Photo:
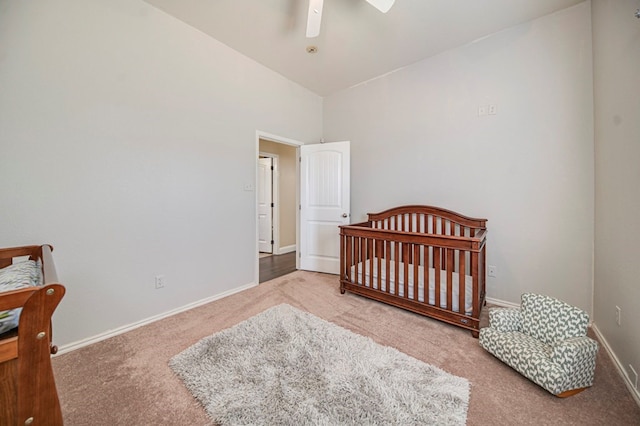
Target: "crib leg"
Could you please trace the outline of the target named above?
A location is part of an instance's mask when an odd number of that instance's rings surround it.
[[[477,331],[473,330],[475,331],[471,331],[472,337],[477,338],[479,338],[479,331]]]
[[[340,292],[341,294],[345,294],[344,284],[341,281],[340,288]]]

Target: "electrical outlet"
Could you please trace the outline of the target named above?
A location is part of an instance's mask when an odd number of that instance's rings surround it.
[[[616,322],[618,326],[621,326],[621,308],[617,306],[616,307]]]
[[[492,104],[488,105],[488,114],[491,115],[496,115],[497,113],[497,108],[495,104]]]
[[[487,114],[488,106],[486,105],[480,105],[478,108],[478,116],[486,116]]]
[[[164,275],[157,275],[155,278],[155,287],[156,289],[160,289],[165,287],[165,279]]]
[[[493,265],[488,265],[487,270],[488,275],[489,277],[493,277],[495,278],[497,274],[497,267]]]
[[[629,368],[631,372],[631,374],[629,374],[629,377],[635,389],[638,390],[638,375],[637,373],[631,364],[629,364]]]

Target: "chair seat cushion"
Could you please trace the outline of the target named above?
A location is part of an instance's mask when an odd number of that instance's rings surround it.
[[[507,332],[501,332],[489,327],[480,330],[479,343],[483,348],[530,380],[556,395],[567,390],[568,378],[562,367],[550,360],[552,350],[551,346],[530,336],[517,331]]]

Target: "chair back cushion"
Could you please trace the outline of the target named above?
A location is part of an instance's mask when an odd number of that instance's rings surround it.
[[[580,309],[558,300],[544,295],[525,293],[522,297],[521,309],[522,315],[522,331],[527,334],[548,344],[574,337],[585,336],[587,329],[589,318],[587,313]]]

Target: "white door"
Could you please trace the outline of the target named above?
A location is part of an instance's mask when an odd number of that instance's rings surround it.
[[[339,230],[338,226],[349,223],[350,211],[350,141],[311,145],[301,145],[301,182],[300,199],[301,203],[300,220],[300,269],[329,273],[338,274],[340,262],[339,255]]]
[[[272,209],[272,158],[259,158],[258,163],[258,224],[259,228],[258,235],[258,248],[260,252],[269,253],[273,253],[272,222],[273,224]]]

